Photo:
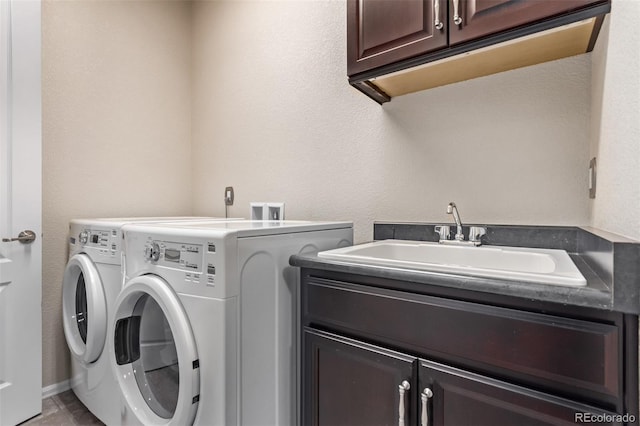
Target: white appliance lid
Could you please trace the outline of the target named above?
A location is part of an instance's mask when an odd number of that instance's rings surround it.
[[[230,221],[214,221],[171,223],[137,224],[128,225],[126,229],[129,231],[144,232],[154,232],[175,234],[177,229],[190,235],[206,233],[217,234],[236,234],[239,238],[244,237],[279,234],[316,231],[334,229],[347,229],[353,227],[352,222],[340,221],[342,222],[324,222],[291,220],[277,221],[247,220],[232,220]]]
[[[165,222],[202,221],[230,220],[225,218],[190,216],[177,216],[173,217],[167,216],[169,217],[131,217],[109,218],[88,218],[74,219],[70,221],[72,224],[76,224],[88,226],[97,226],[120,227],[124,226],[125,224],[138,223],[161,223]],[[238,219],[230,219],[234,221]]]

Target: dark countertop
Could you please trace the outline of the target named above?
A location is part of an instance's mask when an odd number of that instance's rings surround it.
[[[512,296],[529,299],[609,310],[613,310],[612,293],[605,283],[596,275],[580,257],[575,255],[571,256],[580,271],[587,280],[587,287],[573,287],[539,284],[528,282],[496,279],[423,271],[407,270],[355,264],[329,260],[313,255],[293,255],[290,260],[291,265],[305,268],[320,269],[359,275],[363,275],[412,282],[417,286],[424,285],[431,285]]]
[[[444,287],[469,291],[495,294],[567,305],[579,306],[635,314],[640,313],[640,305],[637,295],[639,278],[637,274],[638,265],[636,261],[640,258],[640,244],[624,240],[624,249],[618,251],[625,254],[624,259],[615,265],[614,246],[620,242],[610,238],[604,240],[612,246],[609,251],[597,250],[601,261],[604,253],[610,253],[612,261],[594,262],[591,240],[595,239],[602,246],[602,235],[587,228],[573,228],[563,227],[559,229],[566,234],[567,228],[576,232],[576,241],[588,240],[587,249],[566,250],[587,281],[586,287],[573,287],[542,284],[513,280],[485,278],[446,273],[399,269],[343,262],[325,259],[313,254],[295,255],[290,258],[290,265],[304,268],[319,269],[343,273],[397,280],[417,286],[416,291],[420,293],[425,291],[424,285]],[[525,227],[529,237],[535,227]],[[632,244],[632,255],[630,261],[628,244]],[[614,275],[620,276],[619,282],[614,282]],[[389,237],[398,239],[397,233]],[[586,244],[576,242],[576,247]],[[585,233],[589,234],[586,239],[581,235]],[[509,245],[515,245],[512,238]],[[545,227],[545,232],[549,231],[550,227]],[[616,291],[626,296],[616,295]],[[509,229],[510,235],[514,229]],[[611,268],[605,266],[610,264]]]

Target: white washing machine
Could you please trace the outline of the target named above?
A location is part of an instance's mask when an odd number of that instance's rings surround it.
[[[111,362],[124,402],[120,423],[128,425],[205,425],[209,426],[258,425],[297,425],[297,390],[298,324],[297,295],[300,273],[288,264],[290,255],[352,245],[352,224],[347,222],[257,221],[139,225],[127,225],[123,229],[127,254],[126,281],[116,303],[115,313],[108,340]]]
[[[107,424],[118,424],[121,402],[113,374],[109,366],[106,352],[106,339],[108,325],[112,317],[115,300],[122,287],[123,273],[122,226],[127,223],[148,223],[216,220],[215,218],[195,217],[147,217],[139,218],[86,219],[72,220],[69,226],[69,257],[63,277],[63,327],[67,343],[71,353],[71,375],[70,384],[75,394],[94,415]]]

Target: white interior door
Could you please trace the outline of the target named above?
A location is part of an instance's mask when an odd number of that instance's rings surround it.
[[[0,243],[0,425],[15,425],[41,412],[42,388],[41,259],[42,255],[41,220],[41,28],[40,20],[41,8],[39,0],[0,0],[0,236],[4,239]],[[17,236],[24,230],[33,231],[36,237],[34,242],[4,241]]]

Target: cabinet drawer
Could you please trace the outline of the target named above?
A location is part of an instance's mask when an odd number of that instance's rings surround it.
[[[612,325],[529,312],[401,292],[315,278],[311,277],[305,283],[303,305],[303,317],[305,324],[316,324],[432,359],[441,360],[487,373],[507,376],[517,381],[589,398],[595,393],[602,399],[613,403],[621,394],[621,380],[618,375],[621,362],[621,339],[619,327]]]

